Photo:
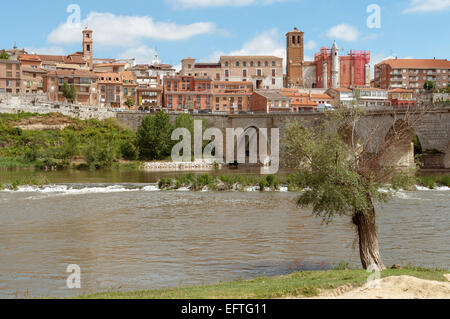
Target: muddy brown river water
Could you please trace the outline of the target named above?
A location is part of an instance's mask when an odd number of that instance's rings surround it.
[[[155,183],[155,175],[130,172],[103,176],[93,173],[55,173],[49,177],[53,185],[44,188],[22,187],[16,192],[0,191],[0,298],[55,296],[61,297],[112,290],[135,290],[185,286],[288,273],[296,270],[327,269],[343,261],[359,267],[359,260],[354,231],[348,218],[338,218],[333,224],[325,225],[308,210],[295,208],[297,194],[282,192],[263,193],[255,192],[206,192],[158,191]],[[450,188],[399,193],[387,204],[377,207],[381,250],[386,265],[409,264],[445,268],[450,268]],[[68,289],[66,268],[71,263],[81,267],[81,289]],[[13,178],[15,173],[2,173],[4,180]]]

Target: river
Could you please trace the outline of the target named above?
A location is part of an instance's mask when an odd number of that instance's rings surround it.
[[[44,188],[22,187],[16,192],[0,191],[0,298],[56,296],[61,297],[113,290],[136,290],[195,285],[262,276],[283,274],[298,270],[326,269],[343,261],[359,267],[356,236],[348,218],[338,218],[329,226],[312,216],[310,210],[296,208],[295,201],[298,194],[283,192],[200,192],[158,191],[156,185],[156,173],[130,172],[107,173],[83,172],[56,172],[46,175],[53,185]],[[409,264],[445,268],[450,267],[450,188],[440,188],[439,190],[401,191],[387,204],[377,205],[381,252],[386,265]],[[69,264],[80,265],[82,288],[73,290],[66,287],[66,269]],[[38,173],[3,172],[3,181]]]

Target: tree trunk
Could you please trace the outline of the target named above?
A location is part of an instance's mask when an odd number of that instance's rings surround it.
[[[383,263],[379,250],[379,246],[377,233],[375,208],[374,208],[372,200],[369,195],[369,208],[365,211],[357,211],[353,216],[352,220],[357,228],[359,239],[359,248],[362,265],[364,269],[379,270],[385,270],[386,268]]]

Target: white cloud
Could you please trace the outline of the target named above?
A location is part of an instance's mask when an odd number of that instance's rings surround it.
[[[341,24],[335,26],[328,30],[327,35],[330,38],[336,40],[341,40],[345,41],[350,42],[358,40],[360,33],[356,28],[350,25],[346,24]]]
[[[280,34],[277,29],[270,29],[259,34],[244,44],[241,49],[228,52],[216,52],[211,55],[208,59],[210,61],[217,61],[223,55],[241,56],[256,55],[268,55],[280,57],[285,58],[286,50],[283,42],[281,42]]]
[[[240,7],[258,4],[268,5],[273,3],[285,1],[283,0],[165,0],[168,2],[173,4],[175,8],[188,8],[209,7],[232,6],[236,6]]]
[[[156,22],[151,18],[147,16],[120,16],[109,13],[105,13],[91,12],[86,19],[82,21],[80,25],[65,23],[59,26],[48,35],[48,41],[51,43],[57,43],[72,44],[81,42],[81,33],[83,26],[87,26],[94,31],[95,44],[102,46],[113,46],[124,47],[139,44],[141,40],[148,39],[168,40],[173,41],[185,40],[198,35],[207,34],[211,34],[217,31],[215,25],[210,22],[201,22],[185,25],[181,25],[171,22]]]
[[[125,51],[118,55],[119,60],[120,59],[128,59],[135,58],[136,62],[136,64],[152,64],[156,51],[153,49],[145,45],[129,49]]]
[[[311,40],[307,42],[304,47],[307,50],[312,50],[316,48],[317,47],[317,43],[315,41]]]
[[[50,47],[37,48],[31,47],[26,47],[25,50],[26,51],[30,54],[34,54],[53,55],[66,55],[65,49],[61,47],[57,46],[52,46]]]
[[[403,13],[418,13],[436,11],[440,11],[450,9],[450,0],[411,0],[409,7],[404,10]]]

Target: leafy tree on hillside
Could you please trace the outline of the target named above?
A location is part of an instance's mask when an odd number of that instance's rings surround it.
[[[138,129],[136,139],[136,143],[139,149],[140,158],[144,160],[162,160],[171,155],[171,151],[174,144],[171,139],[171,135],[174,129],[169,117],[166,113],[159,111],[155,115],[151,115],[144,118]]]

